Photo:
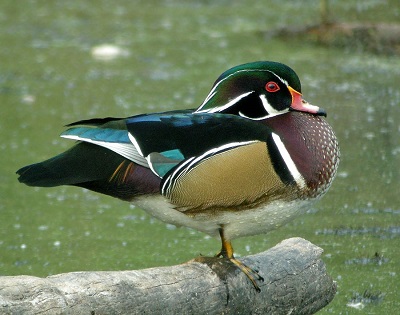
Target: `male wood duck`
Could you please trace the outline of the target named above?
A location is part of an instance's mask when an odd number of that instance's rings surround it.
[[[19,181],[28,185],[46,187],[62,185],[75,185],[132,202],[159,219],[172,224],[186,226],[221,238],[222,248],[218,256],[226,258],[242,270],[259,290],[256,280],[263,280],[258,273],[234,258],[231,242],[234,238],[267,232],[280,226],[302,213],[314,201],[325,194],[334,179],[339,161],[339,149],[336,137],[331,127],[322,116],[327,116],[324,110],[305,101],[302,97],[300,80],[292,69],[279,62],[261,61],[236,66],[223,73],[216,81],[203,103],[195,110],[181,110],[139,115],[126,118],[111,118],[83,120],[70,124],[61,137],[78,141],[76,145],[65,152],[43,162],[24,167],[16,172],[20,175]]]

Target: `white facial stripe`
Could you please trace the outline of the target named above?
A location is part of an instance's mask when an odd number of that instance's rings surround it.
[[[299,188],[304,188],[306,185],[305,181],[303,177],[298,170],[291,157],[285,146],[278,135],[272,132],[272,136],[275,143],[285,163]]]
[[[265,109],[267,113],[269,113],[268,117],[270,117],[278,115],[289,111],[289,109],[284,110],[286,111],[280,110],[282,111],[277,110],[270,105],[265,95],[260,95],[259,98],[260,98],[264,108]]]
[[[239,112],[239,115],[242,117],[253,120],[262,120],[268,118],[285,113],[289,111],[289,109],[287,109],[279,111],[275,109],[270,105],[265,96],[266,95],[259,95],[259,99],[260,98],[264,108],[268,114],[264,116],[255,118],[256,117],[249,117],[244,114],[241,112]]]
[[[214,87],[207,96],[205,100],[204,100],[202,104],[199,108],[199,109],[205,105],[212,97],[216,94],[215,87]]]
[[[200,106],[196,112],[201,110],[202,107],[217,93],[216,90],[219,85],[228,78],[237,73],[238,72],[235,72],[230,75],[216,83],[204,101]]]
[[[232,106],[238,102],[243,98],[249,95],[255,91],[251,91],[240,95],[226,104],[222,106],[215,107],[210,109],[202,110],[197,110],[194,112],[199,113],[205,113],[203,112],[212,113],[219,112],[224,110]]]
[[[272,71],[263,69],[243,69],[235,72],[222,79],[216,83],[204,101],[195,112],[208,112],[208,110],[206,110],[202,111],[202,107],[204,107],[211,98],[217,93],[216,90],[219,85],[226,80],[232,76],[238,74],[236,73],[245,72],[251,72],[260,71],[269,72],[273,74],[282,82],[286,85],[288,86],[288,82],[282,78]]]
[[[287,86],[289,86],[288,82],[281,77],[279,76],[275,73],[271,71],[270,72],[272,73],[283,83]]]

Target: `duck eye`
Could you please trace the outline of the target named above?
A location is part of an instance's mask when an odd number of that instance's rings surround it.
[[[280,88],[276,82],[271,81],[269,82],[265,85],[265,87],[266,91],[271,92],[276,92],[281,89]]]

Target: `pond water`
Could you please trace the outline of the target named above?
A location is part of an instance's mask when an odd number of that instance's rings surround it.
[[[160,223],[135,206],[75,187],[35,188],[19,185],[15,171],[22,166],[48,158],[71,146],[72,142],[58,137],[65,124],[82,119],[111,116],[122,117],[147,112],[197,107],[207,94],[213,82],[224,70],[241,63],[258,60],[274,60],[286,63],[296,70],[301,79],[305,99],[328,110],[328,120],[336,132],[340,142],[342,158],[338,175],[329,193],[307,213],[286,226],[268,234],[234,240],[234,247],[238,256],[261,252],[289,237],[297,236],[305,238],[324,249],[323,258],[330,274],[338,284],[338,293],[333,302],[319,313],[359,314],[357,307],[370,314],[392,314],[400,308],[398,293],[400,232],[400,59],[395,56],[378,56],[348,48],[323,47],[306,43],[299,39],[282,40],[260,36],[261,32],[285,25],[302,25],[315,22],[319,12],[314,1],[272,1],[268,5],[258,1],[245,1],[239,4],[226,1],[196,1],[183,3],[171,1],[121,1],[117,4],[107,1],[31,1],[2,3],[0,15],[0,146],[0,275],[32,275],[41,276],[79,270],[123,270],[178,264],[199,255],[213,255],[219,250],[220,242],[196,231]],[[379,1],[359,1],[351,0],[330,9],[343,19],[355,17],[360,20],[375,18],[390,22],[398,20],[400,8],[396,1],[386,7]],[[105,44],[113,45],[113,58],[103,57],[95,48]]]

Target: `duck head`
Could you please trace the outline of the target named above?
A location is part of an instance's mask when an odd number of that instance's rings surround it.
[[[240,65],[232,68],[224,72],[215,82],[210,92],[202,104],[196,111],[198,113],[224,113],[237,115],[254,120],[261,120],[292,111],[306,112],[312,114],[326,116],[326,111],[317,106],[310,104],[306,101],[302,97],[300,80],[294,70],[287,66],[281,63],[268,61],[260,61]]]

